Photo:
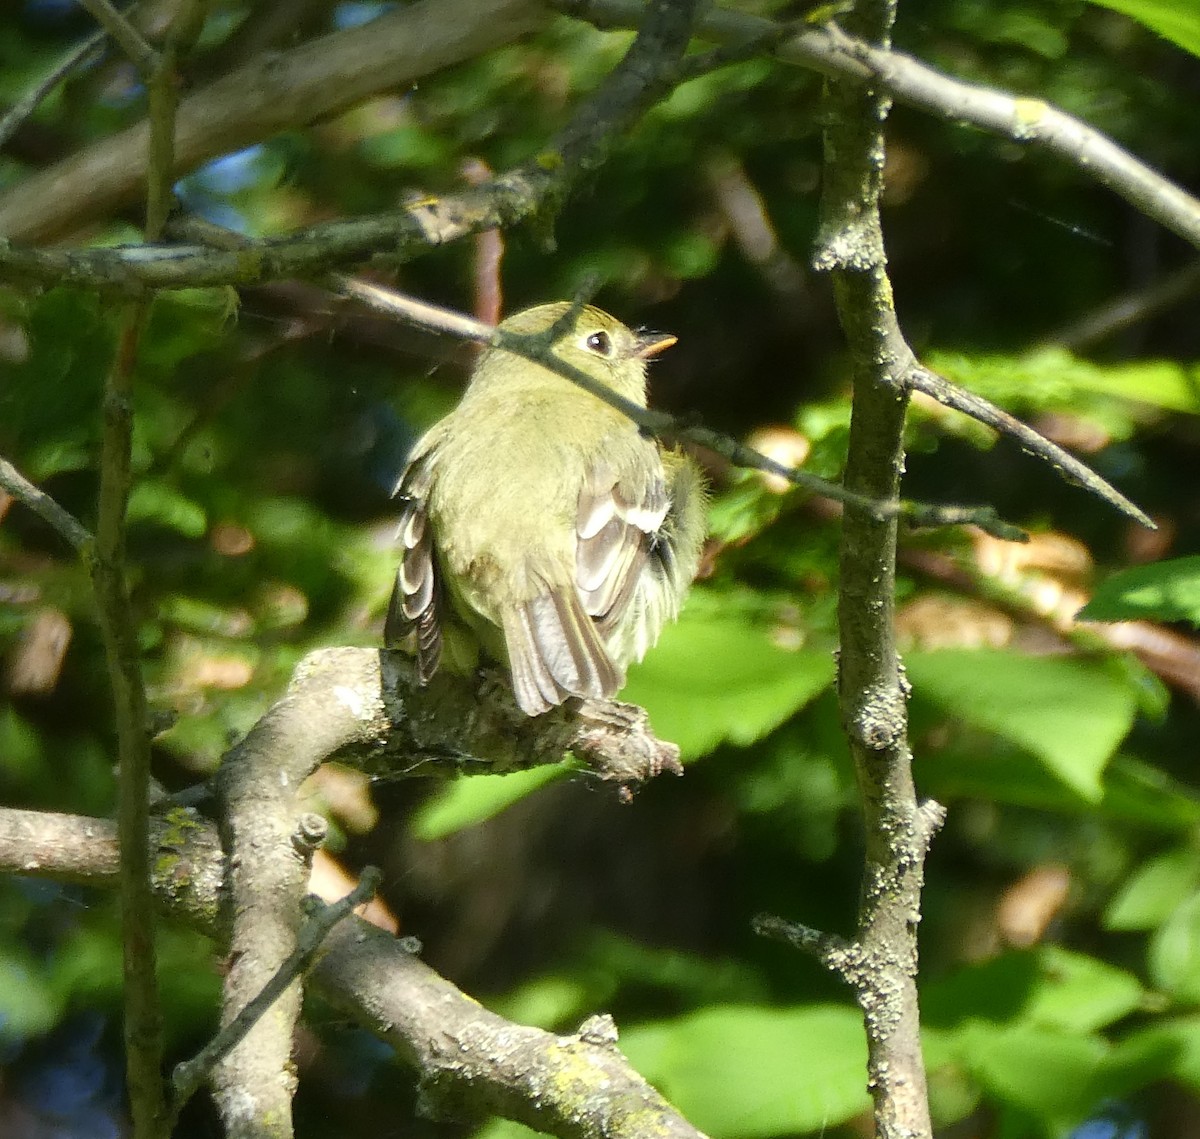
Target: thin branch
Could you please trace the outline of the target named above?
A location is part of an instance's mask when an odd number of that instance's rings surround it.
[[[358,883],[349,895],[332,904],[324,904],[314,899],[316,904],[298,935],[296,946],[259,993],[191,1059],[177,1065],[172,1076],[174,1095],[171,1107],[171,1131],[178,1119],[180,1112],[222,1057],[238,1044],[292,983],[310,971],[325,940],[334,927],[375,896],[382,874],[374,867],[365,867]]]
[[[353,916],[331,931],[309,983],[353,1020],[391,1045],[428,1091],[427,1106],[463,1116],[499,1115],[566,1139],[704,1139],[632,1069],[611,1040],[591,1031],[564,1036],[518,1025],[489,1012],[421,962],[411,946]],[[0,872],[111,886],[116,877],[119,854],[114,824],[107,820],[0,808]],[[178,863],[180,870],[172,883],[163,883],[157,898],[168,914],[222,940],[218,901],[225,863],[211,823],[155,824],[178,834],[162,847],[160,863]]]
[[[1076,350],[1105,339],[1149,319],[1195,295],[1200,289],[1200,260],[1196,260],[1147,286],[1130,291],[1106,303],[1087,315],[1049,334],[1042,339],[1041,346],[1063,346]]]
[[[135,1138],[148,1139],[160,1135],[166,1113],[161,1075],[162,1019],[158,1000],[148,825],[149,816],[150,736],[136,625],[125,576],[126,512],[131,481],[133,375],[138,342],[148,313],[144,304],[135,301],[124,314],[116,352],[105,385],[96,549],[92,572],[114,706],[118,742],[117,813],[122,849],[121,895],[124,978],[126,1063]]]
[[[121,322],[117,350],[105,383],[96,551],[93,574],[115,712],[118,739],[117,814],[122,853],[121,886],[124,987],[124,1028],[128,1087],[135,1139],[155,1139],[166,1134],[167,1108],[162,1079],[162,1016],[158,992],[149,828],[150,734],[136,623],[126,577],[126,516],[132,479],[133,397],[138,346],[149,317],[151,297],[141,297],[128,303]],[[147,182],[147,239],[158,239],[170,207],[172,156],[176,101],[176,62],[179,52],[198,31],[204,8],[202,0],[188,0],[175,16],[164,51],[139,60],[150,69],[148,81],[151,150]],[[104,0],[89,0],[89,10],[117,15]],[[121,34],[119,25],[108,25],[113,36]]]
[[[868,83],[897,100],[950,122],[961,123],[1046,150],[1117,193],[1140,211],[1200,249],[1200,200],[1085,123],[1044,101],[960,81],[945,75],[907,55],[857,39],[829,24],[804,30],[776,47],[774,57],[859,86]],[[773,22],[753,15],[718,8],[709,11],[698,25],[698,36],[725,43],[752,42],[755,37],[768,35]],[[608,27],[629,26],[638,19],[639,0],[558,0],[558,6],[569,14]]]
[[[902,382],[907,386],[930,396],[943,405],[963,413],[1013,439],[1028,453],[1047,462],[1065,481],[1075,484],[1147,528],[1157,529],[1156,523],[1139,507],[1075,456],[1016,418],[978,395],[957,386],[914,360],[904,371]],[[892,321],[890,325],[901,342],[898,326]]]
[[[64,54],[46,73],[42,78],[32,85],[0,119],[0,150],[37,109],[54,88],[74,71],[90,64],[103,55],[103,46],[107,38],[105,31],[97,31]]]
[[[32,250],[13,243],[42,240],[101,216],[129,200],[144,168],[145,124],[87,149],[26,180],[0,198],[0,281],[79,285],[121,291],[141,284],[159,289],[256,282],[303,275],[366,259],[384,249],[399,261],[462,236],[517,223],[536,211],[548,186],[536,163],[519,168],[467,193],[424,199],[404,209],[349,221],[336,221],[252,244],[253,256],[224,253],[194,245],[73,250]],[[342,109],[363,98],[509,40],[539,25],[545,17],[537,0],[497,0],[488,12],[475,0],[455,0],[464,10],[445,7],[452,0],[425,0],[374,20],[369,26],[324,37],[270,60],[268,76],[261,61],[235,72],[186,100],[180,110],[176,174],[184,173],[212,157]],[[859,85],[871,81],[898,99],[950,121],[968,123],[1008,138],[1044,148],[1107,186],[1192,244],[1200,248],[1200,201],[1085,124],[1046,103],[954,80],[903,54],[866,45],[828,26],[808,29],[778,43],[774,58]],[[697,35],[730,45],[777,43],[783,26],[762,18],[718,8],[709,10],[698,24]],[[645,10],[640,0],[561,0],[562,10],[605,26],[635,26]],[[451,44],[443,41],[449,27],[465,29]]]
[[[93,536],[84,525],[51,497],[23,476],[8,460],[0,456],[0,487],[32,510],[57,532],[81,555],[85,555],[91,550],[94,540]]]
[[[501,331],[467,316],[401,294],[362,279],[340,276],[335,279],[341,291],[382,312],[386,312],[429,331],[447,333],[479,343],[497,346],[539,363],[595,395],[656,437],[691,442],[721,455],[734,465],[773,474],[807,491],[872,513],[879,518],[901,517],[919,526],[976,525],[1005,540],[1023,540],[1024,533],[1000,520],[990,508],[933,505],[905,500],[873,501],[802,469],[783,465],[726,434],[632,402],[561,359],[552,350],[553,330],[538,334],[519,335]],[[899,372],[901,384],[929,392],[945,403],[1018,440],[1025,449],[1048,461],[1065,476],[1150,528],[1155,526],[1148,516],[1083,463],[1007,413],[978,396],[958,388],[916,364],[897,327],[889,338],[894,356],[909,361]]]
[[[484,230],[476,235],[473,271],[474,299],[474,314],[479,320],[492,324],[499,323],[503,309],[501,274],[501,267],[505,248],[503,233],[500,229]],[[494,174],[483,160],[469,157],[460,167],[460,173],[468,184],[476,186],[486,183]]]
[[[121,48],[143,75],[150,76],[159,65],[158,54],[130,21],[107,0],[79,0],[101,27]]]

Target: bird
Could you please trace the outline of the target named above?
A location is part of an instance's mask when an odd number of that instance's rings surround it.
[[[470,671],[481,653],[507,666],[516,703],[527,716],[538,716],[574,697],[596,701],[614,698],[624,684],[627,665],[642,658],[678,610],[697,570],[706,527],[706,488],[699,467],[685,453],[650,438],[624,413],[540,364],[494,343],[480,353],[460,403],[418,441],[393,490],[400,503],[398,538],[401,554],[385,622],[384,644],[415,656],[419,681],[425,686],[447,659],[459,671]],[[551,348],[556,356],[640,407],[646,407],[646,363],[677,341],[671,334],[632,330],[616,318],[590,305],[558,301],[521,310],[498,325],[504,333],[533,334],[567,323]]]

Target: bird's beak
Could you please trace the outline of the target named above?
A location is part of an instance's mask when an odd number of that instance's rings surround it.
[[[646,331],[639,333],[637,339],[638,347],[634,354],[638,358],[647,359],[657,355],[677,342],[677,337],[669,333]]]

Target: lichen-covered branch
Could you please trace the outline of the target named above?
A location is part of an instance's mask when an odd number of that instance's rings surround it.
[[[351,916],[324,940],[324,953],[310,977],[312,986],[356,1021],[392,1045],[402,1061],[416,1072],[430,1109],[470,1116],[501,1114],[565,1139],[704,1139],[629,1066],[615,1044],[611,1024],[595,1017],[576,1034],[563,1036],[514,1024],[491,1013],[422,963],[409,945]],[[111,888],[115,884],[119,855],[115,824],[108,820],[0,808],[0,873],[28,875]],[[174,811],[152,827],[158,850],[155,895],[164,913],[223,941],[227,932],[218,902],[224,864],[214,828],[184,811]]]
[[[333,756],[380,774],[432,773],[437,770],[500,771],[560,760],[569,750],[604,777],[628,786],[667,770],[678,771],[678,750],[653,738],[639,709],[614,703],[606,716],[590,716],[586,709],[562,708],[532,719],[521,714],[507,686],[493,674],[467,678],[441,672],[427,688],[418,688],[411,662],[398,653],[346,648],[314,652],[299,667],[286,694],[226,758],[218,778],[228,870],[232,931],[223,1020],[229,1022],[256,996],[294,948],[308,868],[303,845],[294,841],[301,809],[296,797],[301,782],[320,762]],[[299,986],[294,984],[215,1070],[216,1096],[231,1135],[281,1135],[290,1117],[292,1028],[299,1011]]]
[[[868,1043],[868,1084],[874,1100],[876,1131],[880,1139],[927,1139],[931,1128],[921,1047],[916,981],[917,939],[924,860],[934,814],[922,811],[915,794],[907,732],[906,689],[896,645],[894,625],[897,523],[848,507],[844,517],[840,559],[838,692],[843,724],[854,761],[864,811],[865,865],[855,940],[835,952],[826,944],[822,953],[853,990],[863,1011]],[[824,97],[825,157],[820,229],[815,257],[816,266],[832,274],[839,317],[851,355],[854,387],[845,481],[849,488],[875,499],[897,495],[904,460],[903,433],[909,391],[905,378],[912,353],[892,335],[894,320],[878,206],[884,159],[883,124],[891,102],[881,90],[831,82]],[[862,0],[851,17],[856,33],[885,49],[895,12],[895,0]]]

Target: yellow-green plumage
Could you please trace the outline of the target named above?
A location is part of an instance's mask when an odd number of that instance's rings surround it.
[[[491,348],[482,353],[461,403],[418,443],[396,490],[403,500],[400,534],[403,551],[385,633],[387,643],[417,653],[423,680],[435,672],[452,629],[468,629],[490,654],[508,662],[518,704],[532,716],[572,696],[610,698],[623,685],[625,665],[642,656],[677,608],[696,570],[704,529],[704,493],[700,473],[689,459],[646,438],[627,417],[564,378],[513,353]],[[674,340],[657,334],[639,335],[599,309],[584,307],[572,328],[555,345],[556,355],[644,407],[646,359]],[[501,327],[512,332],[543,332],[571,308],[567,303],[530,308],[507,319]]]

